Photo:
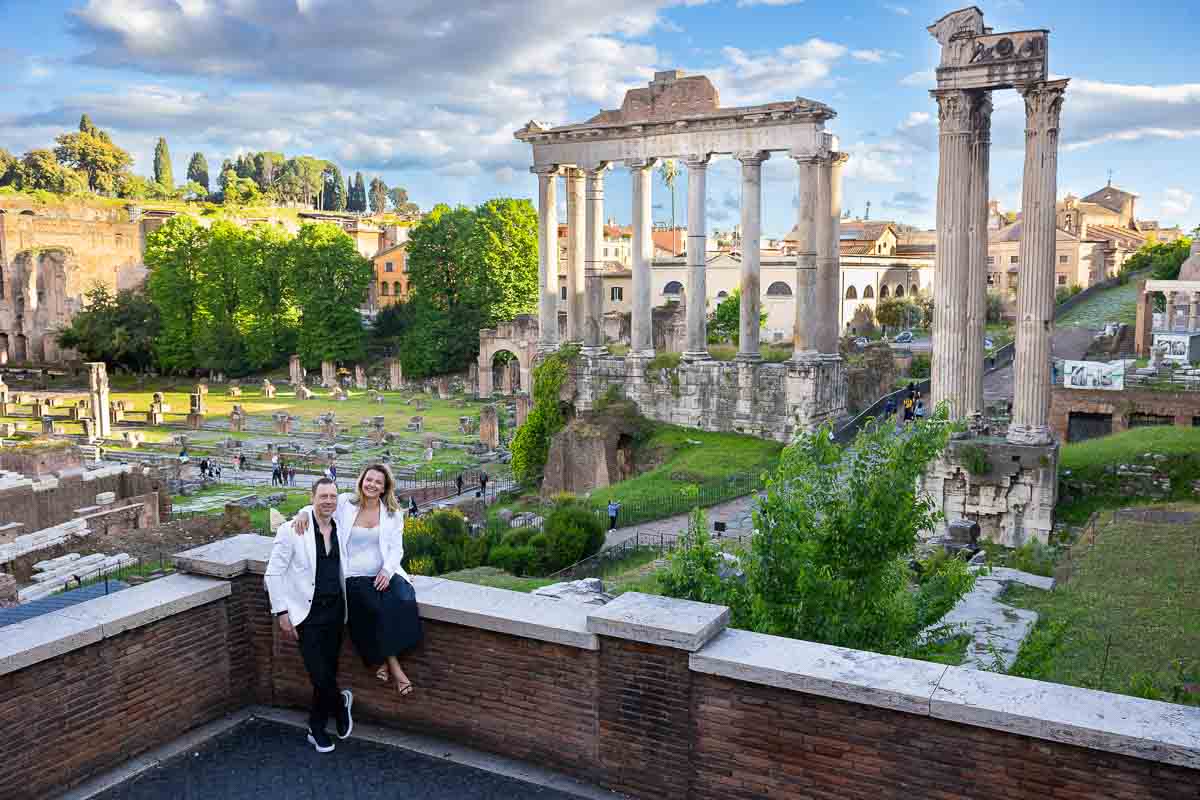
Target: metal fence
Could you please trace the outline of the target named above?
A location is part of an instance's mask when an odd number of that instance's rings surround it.
[[[103,583],[106,595],[118,588],[114,584],[119,582],[126,583],[134,579],[158,577],[155,573],[174,570],[174,562],[166,552],[160,552],[153,556],[133,558],[118,566],[87,569],[71,575],[68,583],[61,587],[62,591],[70,590]]]
[[[577,580],[585,578],[606,578],[627,568],[626,562],[642,554],[663,557],[686,546],[687,536],[682,534],[676,535],[661,533],[650,534],[639,531],[632,536],[613,546],[547,576],[552,579],[565,580]],[[716,541],[746,543],[748,536],[741,534],[730,535],[718,528],[709,535]]]

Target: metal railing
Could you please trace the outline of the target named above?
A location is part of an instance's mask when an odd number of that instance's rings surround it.
[[[586,578],[604,578],[624,569],[624,562],[642,553],[650,553],[662,557],[686,546],[686,534],[671,535],[663,533],[651,534],[638,531],[633,536],[610,548],[604,549],[561,570],[550,574],[546,578],[564,580],[576,580]],[[739,533],[731,535],[719,528],[715,528],[710,537],[718,542],[729,541],[746,542],[748,536]]]

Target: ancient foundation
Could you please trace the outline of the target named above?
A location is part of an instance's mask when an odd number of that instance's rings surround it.
[[[633,402],[643,416],[657,421],[713,431],[737,432],[788,442],[799,432],[810,431],[828,422],[835,424],[846,416],[847,381],[845,364],[840,358],[823,356],[804,361],[781,363],[706,360],[680,363],[678,367],[647,370],[647,360],[606,356],[588,358],[582,356],[571,366],[576,410],[592,410],[600,398],[623,397]]]

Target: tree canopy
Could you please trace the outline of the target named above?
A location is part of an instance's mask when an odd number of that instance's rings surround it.
[[[741,293],[740,287],[734,289],[729,295],[720,302],[710,317],[708,331],[710,339],[717,342],[730,341],[736,345],[740,343],[740,305]],[[760,311],[760,327],[765,325],[768,315],[767,311]]]
[[[73,316],[70,324],[56,334],[59,345],[76,351],[87,361],[101,361],[133,371],[146,371],[155,364],[154,344],[160,328],[158,309],[144,294],[131,290],[124,290],[115,295],[105,286],[99,285],[86,292],[84,308]]]
[[[154,181],[168,190],[174,189],[173,170],[168,147],[165,137],[159,137],[155,147],[154,162]]]
[[[1127,275],[1145,270],[1150,270],[1150,278],[1158,280],[1174,280],[1178,278],[1182,264],[1188,257],[1191,239],[1183,236],[1174,241],[1149,244],[1145,245],[1127,259],[1121,267],[1121,275]]]
[[[187,178],[188,182],[194,182],[202,188],[206,196],[210,190],[210,182],[207,161],[203,153],[199,152],[195,152],[190,159],[187,174]]]

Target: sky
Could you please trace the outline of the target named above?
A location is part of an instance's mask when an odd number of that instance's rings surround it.
[[[844,171],[844,209],[924,227],[935,224],[937,154],[936,105],[928,95],[939,50],[924,28],[958,3],[862,0],[349,0],[0,0],[0,146],[15,153],[52,145],[54,135],[73,129],[84,111],[135,157],[134,171],[150,175],[155,139],[167,136],[177,180],[183,178],[192,151],[205,152],[214,181],[222,159],[262,148],[319,157],[403,187],[424,210],[439,202],[474,205],[496,196],[537,198],[529,148],[511,135],[531,119],[553,124],[584,121],[603,108],[618,108],[625,90],[647,84],[655,70],[676,68],[710,77],[726,106],[808,97],[831,105],[839,115],[827,125],[851,157]],[[1200,71],[1191,42],[1200,41],[1200,17],[1187,11],[1188,0],[998,0],[978,4],[995,31],[1049,28],[1050,75],[1072,79],[1063,109],[1058,191],[1083,196],[1111,182],[1138,195],[1137,216],[1190,229],[1200,223]],[[1020,208],[1024,109],[1015,91],[994,95],[990,194],[1006,209]],[[764,165],[763,234],[781,237],[795,221],[795,164],[779,153]],[[726,230],[739,220],[738,164],[724,156],[708,168],[708,228]],[[617,168],[608,179],[606,214],[624,224],[631,218],[628,170]],[[671,223],[671,193],[656,180],[653,201],[655,222]],[[686,178],[676,187],[676,222],[686,223]]]

